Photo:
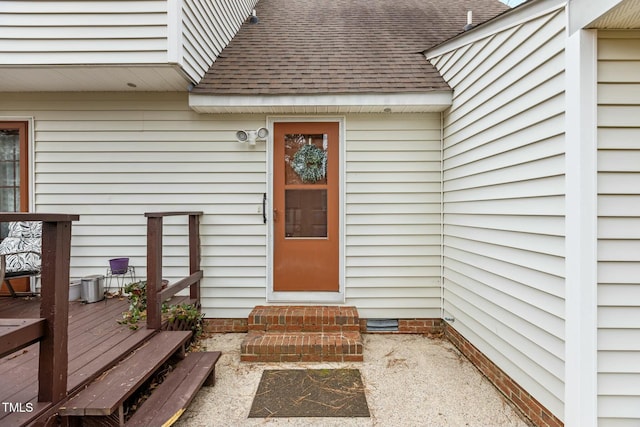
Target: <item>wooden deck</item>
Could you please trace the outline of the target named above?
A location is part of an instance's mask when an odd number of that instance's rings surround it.
[[[67,388],[71,394],[115,364],[124,356],[155,332],[144,327],[134,331],[117,322],[128,308],[128,301],[113,298],[90,304],[75,302],[69,303],[69,331],[68,354],[69,355]],[[4,404],[0,405],[0,426],[14,424],[6,417],[15,416],[16,411],[25,410],[24,416],[32,419],[50,409],[50,405],[37,405],[38,385],[38,364],[39,344],[34,344],[17,352],[0,359],[0,402],[12,403],[13,407]],[[40,298],[29,299],[2,297],[0,301],[0,318],[11,319],[40,318]],[[34,410],[30,412],[27,404],[33,405]]]
[[[170,305],[188,301],[199,307],[201,278],[199,223],[202,212],[165,212],[147,213],[147,324],[135,332],[117,322],[128,307],[127,300],[111,299],[91,304],[68,303],[71,230],[72,222],[80,219],[77,215],[13,212],[0,212],[0,222],[23,221],[41,221],[43,225],[42,248],[41,297],[36,299],[14,298],[0,298],[0,426],[43,425],[69,425],[68,415],[60,419],[61,407],[72,398],[78,397],[85,385],[94,380],[94,384],[110,375],[128,369],[126,362],[117,364],[135,350],[144,352],[142,348],[158,338],[163,325],[161,310],[162,302],[171,299]],[[188,216],[190,275],[162,289],[163,218],[167,216]],[[212,372],[218,354],[207,359],[210,365],[190,382],[201,384]],[[122,399],[120,403],[118,424],[124,425]],[[189,296],[177,297],[176,293],[189,287]],[[112,390],[126,397],[132,390]],[[173,347],[161,357],[173,357]],[[169,393],[170,399],[179,399],[184,397]],[[191,372],[186,365],[181,371]],[[180,335],[179,331],[167,335]],[[184,342],[180,350],[184,355]]]

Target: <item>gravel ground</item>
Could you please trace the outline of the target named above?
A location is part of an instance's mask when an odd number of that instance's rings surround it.
[[[240,363],[240,344],[245,334],[216,334],[205,342],[205,348],[224,352],[216,366],[216,386],[202,388],[187,410],[175,425],[179,427],[248,426],[278,425],[297,426],[509,426],[527,427],[527,425],[498,392],[452,344],[444,340],[427,338],[419,335],[396,335],[364,334],[364,362],[340,363]],[[296,368],[355,368],[360,369],[371,414],[371,418],[273,418],[247,419],[263,369],[292,369]]]

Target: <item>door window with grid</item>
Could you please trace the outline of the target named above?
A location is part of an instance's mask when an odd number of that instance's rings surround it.
[[[26,211],[28,207],[27,194],[27,123],[23,122],[0,122],[0,211],[9,212],[15,212]],[[0,225],[0,239],[6,237],[7,229],[8,224],[4,223]]]

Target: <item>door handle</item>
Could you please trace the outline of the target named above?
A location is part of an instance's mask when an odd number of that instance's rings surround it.
[[[276,222],[277,220],[277,216],[278,212],[276,208],[274,208],[273,211],[273,221]]]
[[[267,223],[266,204],[267,197],[266,193],[263,193],[262,207],[263,223],[265,224]]]

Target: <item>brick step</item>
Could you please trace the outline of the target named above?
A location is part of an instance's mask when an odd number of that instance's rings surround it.
[[[356,308],[348,306],[255,306],[248,318],[248,331],[279,332],[356,332],[360,331],[359,316]]]
[[[241,345],[241,361],[248,362],[344,362],[363,361],[363,347],[361,335],[356,331],[334,332],[265,332],[253,331],[248,333]]]

